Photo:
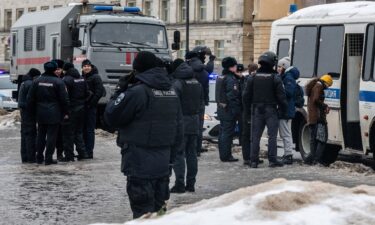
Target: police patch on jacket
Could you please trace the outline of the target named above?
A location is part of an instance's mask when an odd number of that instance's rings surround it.
[[[114,105],[118,105],[124,98],[125,97],[125,93],[124,92],[120,94],[115,101]]]

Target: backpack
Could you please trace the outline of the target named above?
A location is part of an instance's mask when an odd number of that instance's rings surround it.
[[[304,97],[304,92],[303,88],[298,84],[300,83],[296,83],[295,98],[295,107],[300,108],[302,108],[304,105],[305,100]]]

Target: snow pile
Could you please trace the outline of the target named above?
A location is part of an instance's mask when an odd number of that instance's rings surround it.
[[[371,168],[364,165],[360,163],[350,163],[341,161],[337,161],[335,162],[329,166],[329,168],[342,170],[347,172],[356,173],[360,173],[366,175],[372,175],[374,174],[374,170]]]
[[[101,129],[95,129],[95,135],[99,137],[106,138],[115,138],[117,137],[117,133],[115,132],[116,133],[111,133]]]
[[[17,110],[10,113],[5,113],[1,112],[0,115],[0,129],[4,129],[12,127],[16,126],[15,125],[20,123],[21,119],[19,110]]]
[[[314,225],[318,224],[323,225],[333,224],[337,225],[354,224],[374,224],[375,216],[373,213],[375,209],[375,187],[364,186],[360,186],[353,188],[345,188],[317,181],[313,182],[293,181],[288,181],[284,179],[277,179],[270,182],[250,187],[245,188],[208,200],[204,200],[195,204],[181,207],[171,211],[167,214],[161,217],[153,216],[153,218],[136,220],[125,223],[125,225],[194,225],[198,224],[211,225],[252,225],[282,225],[286,224],[291,225]]]

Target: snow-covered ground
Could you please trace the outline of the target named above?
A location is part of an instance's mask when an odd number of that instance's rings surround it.
[[[347,188],[317,181],[313,182],[293,181],[288,181],[284,179],[276,179],[272,181],[254,186],[243,188],[221,196],[207,200],[204,200],[192,205],[184,206],[173,210],[163,216],[151,216],[151,218],[135,220],[125,223],[125,225],[194,225],[198,224],[211,225],[247,225],[251,224],[262,225],[327,225],[336,224],[334,225],[359,224],[364,225],[375,224],[375,187],[365,186],[360,186],[353,188]]]
[[[0,129],[4,129],[15,128],[15,124],[20,124],[21,117],[20,119],[20,114],[19,110],[16,110],[12,112],[8,112],[4,110],[1,110],[0,113]]]

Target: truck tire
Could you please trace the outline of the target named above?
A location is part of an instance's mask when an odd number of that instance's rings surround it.
[[[309,128],[305,119],[303,118],[300,123],[298,135],[298,148],[302,158],[305,163],[311,163],[312,161],[311,157],[310,144],[310,132]]]

